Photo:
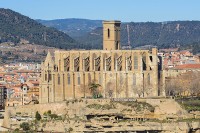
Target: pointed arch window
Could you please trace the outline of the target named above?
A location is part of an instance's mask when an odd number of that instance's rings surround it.
[[[45,81],[47,81],[47,74],[45,72]]]
[[[67,80],[69,86],[70,84],[70,74],[68,72],[67,76]]]
[[[92,74],[88,73],[88,84],[90,84],[92,79],[91,80],[91,75]]]
[[[136,85],[136,74],[133,74],[133,85]]]
[[[78,85],[82,84],[81,83],[80,74],[78,72],[78,78],[77,76],[78,80]]]
[[[138,69],[138,57],[135,53],[134,56],[134,69]]]
[[[150,76],[150,75],[149,73],[147,79],[148,77],[148,85],[150,85],[151,84],[150,79],[151,81]]]
[[[60,75],[58,73],[58,85],[60,85]]]

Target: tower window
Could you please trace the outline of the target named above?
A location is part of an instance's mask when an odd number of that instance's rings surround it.
[[[110,38],[110,29],[108,29],[108,38]]]
[[[115,48],[117,51],[118,47],[118,40],[116,43],[116,48]]]

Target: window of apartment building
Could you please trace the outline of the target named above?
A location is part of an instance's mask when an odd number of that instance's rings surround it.
[[[60,75],[58,73],[58,85],[60,85]]]
[[[134,58],[134,69],[138,69],[138,57],[135,53]]]
[[[70,85],[70,74],[68,72],[67,77],[68,85]]]

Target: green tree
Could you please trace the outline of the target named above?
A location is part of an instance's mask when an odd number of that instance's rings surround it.
[[[41,118],[41,116],[38,111],[37,111],[35,115],[36,120],[38,120],[38,122]]]
[[[93,96],[93,98],[101,98],[102,96],[99,91],[98,89],[101,85],[94,82],[90,84],[89,88]]]
[[[25,122],[24,122],[20,124],[20,128],[21,128],[25,131],[31,130],[30,129],[30,127],[29,123]]]

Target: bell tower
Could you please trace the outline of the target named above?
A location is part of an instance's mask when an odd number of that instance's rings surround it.
[[[103,21],[103,50],[120,50],[120,26],[121,22],[119,21]]]

